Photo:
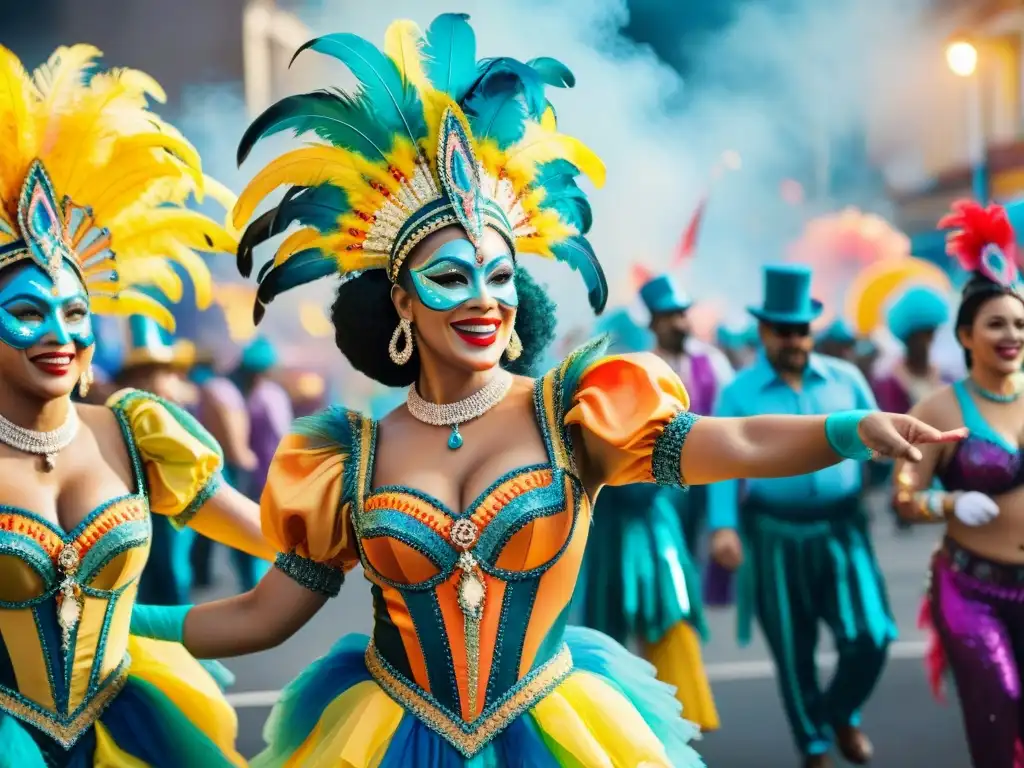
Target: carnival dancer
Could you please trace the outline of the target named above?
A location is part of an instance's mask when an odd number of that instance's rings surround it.
[[[669,364],[683,382],[690,397],[690,410],[699,415],[710,415],[720,390],[732,379],[734,372],[726,356],[718,349],[692,336],[688,313],[693,305],[692,299],[671,276],[663,275],[651,279],[640,288],[640,297],[651,316],[650,326],[655,338],[655,353]],[[707,497],[704,487],[691,488],[686,496],[675,500],[683,510],[683,527],[686,542],[694,559],[702,559],[703,538],[706,516]],[[729,605],[732,601],[732,574],[711,560],[708,564],[705,581],[705,600],[710,605]]]
[[[1024,521],[1019,514],[1024,497],[1020,436],[1024,431],[1024,385],[1020,373],[1024,352],[1024,291],[1015,236],[1004,209],[961,200],[938,226],[953,229],[947,249],[972,276],[964,287],[955,321],[956,335],[963,349],[969,376],[924,398],[910,411],[932,424],[966,427],[970,436],[955,450],[923,449],[924,460],[914,467],[897,465],[896,507],[908,520],[946,524],[945,538],[931,561],[930,594],[923,617],[926,626],[935,626],[938,642],[929,655],[931,679],[938,695],[946,664],[952,669],[974,768],[1011,768],[1024,731],[1024,713],[1020,700],[1024,654],[1019,643],[1024,623]],[[943,490],[932,488],[933,477],[940,479]]]
[[[654,665],[659,679],[675,687],[685,717],[706,732],[718,729],[719,720],[701,655],[701,642],[707,639],[707,627],[704,620],[699,573],[684,539],[679,498],[686,499],[683,491],[654,484],[635,484],[604,487],[595,505],[593,529],[574,600],[580,605],[582,625],[601,631],[622,644],[639,643],[642,655]],[[610,338],[610,352],[621,354],[650,350],[650,335],[633,322],[627,311],[619,310],[600,318],[596,330]]]
[[[860,728],[860,710],[880,677],[896,627],[888,608],[885,586],[874,557],[861,500],[862,467],[850,459],[802,476],[768,480],[750,480],[741,505],[736,482],[725,482],[711,488],[709,513],[713,555],[725,566],[735,568],[746,554],[737,590],[740,644],[749,642],[751,613],[755,613],[778,670],[778,683],[794,739],[807,768],[828,766],[833,735],[845,759],[860,765],[871,759],[872,745]],[[764,305],[748,309],[759,320],[763,353],[723,391],[714,415],[725,417],[751,417],[760,414],[834,414],[851,408],[866,413],[876,407],[865,377],[850,363],[813,353],[810,326],[824,308],[811,295],[811,270],[798,264],[765,268]],[[839,657],[836,673],[827,692],[819,688],[815,654],[821,622],[832,632]]]
[[[128,320],[128,342],[123,360],[115,380],[119,388],[131,388],[150,393],[180,408],[185,408],[196,401],[197,393],[187,380],[186,373],[194,362],[194,347],[180,342],[172,342],[152,317],[137,315]],[[158,516],[152,519],[152,533],[146,567],[139,580],[137,598],[140,603],[156,605],[183,605],[189,602],[193,584],[191,560],[191,551],[197,537],[195,531],[188,527],[176,526],[167,516]]]
[[[62,47],[31,77],[12,53],[0,47],[0,144],[0,455],[0,537],[5,575],[0,581],[0,764],[8,768],[119,766],[170,768],[242,765],[233,745],[237,720],[212,679],[179,644],[146,640],[174,617],[179,609],[135,604],[137,583],[149,553],[151,512],[255,552],[265,552],[253,503],[220,484],[218,447],[198,425],[178,408],[149,393],[127,390],[114,395],[106,407],[71,404],[74,387],[88,388],[94,343],[92,314],[147,315],[171,327],[173,320],[164,306],[134,286],[149,282],[171,293],[181,283],[166,255],[185,267],[198,287],[208,286],[209,274],[194,249],[231,252],[236,240],[218,224],[182,206],[189,194],[222,190],[202,174],[194,148],[147,107],[148,98],[162,99],[158,84],[135,70],[96,71],[97,50],[87,45]]]
[[[257,459],[250,446],[250,418],[244,397],[236,384],[228,376],[219,375],[213,366],[214,356],[208,349],[196,354],[196,363],[188,375],[198,391],[198,400],[193,414],[223,449],[224,461],[222,473],[224,481],[243,492],[249,487],[248,478],[257,465]],[[211,569],[214,543],[206,537],[197,536],[191,548],[191,560],[193,587],[204,588],[212,585]],[[248,554],[233,549],[232,561],[238,573],[243,590],[250,588],[255,582],[245,576],[253,571]]]
[[[524,64],[504,57],[476,63],[474,34],[464,14],[436,18],[424,38],[412,22],[396,22],[387,31],[387,54],[352,34],[327,35],[302,46],[341,58],[362,83],[354,96],[333,90],[289,97],[258,117],[241,141],[240,158],[263,136],[295,126],[330,138],[279,157],[254,177],[235,207],[235,225],[249,221],[260,202],[280,184],[293,184],[280,206],[249,224],[239,254],[240,268],[249,273],[253,247],[299,220],[307,225],[284,239],[272,264],[260,271],[256,320],[281,291],[340,272],[344,275],[332,311],[337,344],[354,367],[384,385],[409,386],[407,404],[377,422],[340,407],[299,421],[276,454],[262,499],[264,529],[281,551],[276,567],[247,595],[194,607],[169,632],[200,656],[217,657],[268,648],[293,633],[339,591],[345,574],[361,561],[375,600],[374,637],[347,636],[287,687],[265,730],[267,750],[252,762],[258,766],[436,766],[701,765],[670,687],[656,680],[647,664],[598,632],[565,626],[590,526],[590,503],[602,486],[652,482],[678,487],[740,476],[799,474],[838,462],[842,456],[917,456],[913,442],[958,439],[907,417],[850,412],[829,417],[697,420],[677,375],[655,355],[606,357],[599,342],[585,347],[538,380],[515,376],[503,363],[531,368],[550,340],[555,308],[517,260],[529,252],[561,259],[581,271],[596,311],[606,303],[606,282],[585,236],[592,212],[575,180],[582,170],[601,183],[604,166],[583,144],[558,132],[542,84],[574,82],[570,71],[550,57]]]

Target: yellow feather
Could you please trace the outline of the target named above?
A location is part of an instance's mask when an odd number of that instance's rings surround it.
[[[276,266],[284,263],[296,253],[300,251],[305,250],[313,243],[321,239],[321,234],[317,229],[310,227],[304,227],[294,232],[283,241],[276,252],[274,261]]]
[[[173,304],[181,301],[183,294],[183,283],[181,278],[168,261],[161,257],[144,257],[124,261],[118,264],[118,276],[123,286],[142,285],[156,286]]]
[[[9,50],[0,45],[0,148],[0,207],[5,208],[12,204],[16,206],[25,172],[34,155],[34,121],[30,118],[33,101],[33,90],[28,74],[17,57]]]
[[[605,180],[605,166],[598,156],[580,141],[572,137],[549,130],[538,124],[527,123],[525,137],[507,150],[505,164],[509,172],[519,174],[528,179],[532,179],[538,167],[544,163],[557,159],[564,159],[572,163],[591,179],[595,186],[602,187]]]
[[[414,22],[407,20],[396,20],[388,27],[385,34],[384,51],[395,63],[404,80],[421,92],[432,88],[423,68],[423,33]]]
[[[174,318],[169,309],[158,300],[148,295],[131,290],[126,290],[116,296],[95,295],[90,297],[90,308],[92,312],[100,315],[121,316],[142,315],[150,318],[167,331],[173,333],[175,329],[175,323]]]
[[[117,169],[105,168],[94,177],[95,188],[88,190],[80,189],[78,193],[83,201],[88,201],[93,209],[98,221],[105,219],[109,222],[122,211],[133,207],[134,203],[146,196],[147,192],[155,186],[174,180],[179,181],[184,177],[191,178],[186,168],[175,158],[165,154],[160,156],[153,152],[149,155],[136,155],[131,166]]]
[[[213,299],[213,280],[208,266],[201,256],[190,248],[173,242],[165,251],[167,257],[174,261],[189,275],[195,295],[196,305],[199,310],[204,310],[211,306]]]
[[[542,114],[540,124],[545,130],[553,131],[557,130],[556,117],[553,109],[549,105]]]
[[[47,112],[56,112],[71,104],[83,87],[85,72],[102,54],[98,48],[87,44],[58,47],[44,64],[37,68],[33,74],[33,82],[42,101],[42,109]]]
[[[237,247],[237,241],[222,227],[201,213],[186,209],[167,208],[152,210],[146,219],[130,230],[118,232],[120,238],[113,243],[116,251],[124,251],[129,249],[156,252],[153,246],[168,239],[173,239],[188,247],[211,252],[233,252]]]
[[[112,148],[108,158],[100,158],[90,167],[80,166],[74,177],[62,179],[62,192],[74,199],[89,199],[93,197],[101,197],[102,193],[96,191],[96,178],[92,175],[96,167],[114,166],[126,176],[136,165],[178,161],[181,171],[191,175],[193,191],[202,189],[205,181],[198,152],[186,140],[159,133],[147,133],[119,139]],[[167,157],[165,149],[173,153],[173,157]],[[201,195],[196,193],[197,201],[201,201]],[[115,177],[114,185],[120,180]]]
[[[353,165],[354,154],[334,147],[320,146],[310,146],[288,152],[270,163],[253,178],[239,196],[232,213],[232,222],[235,228],[241,229],[252,217],[258,205],[280,186],[288,184],[300,186],[315,186],[325,183],[330,183],[340,187],[362,185],[362,179]]]

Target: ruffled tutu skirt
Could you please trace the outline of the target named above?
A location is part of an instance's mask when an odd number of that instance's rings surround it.
[[[245,760],[235,750],[237,723],[235,713],[224,697],[216,679],[180,645],[130,636],[128,648],[131,664],[127,681],[90,729],[69,749],[65,749],[40,732],[8,715],[0,715],[0,768],[221,768],[245,766]]]
[[[267,749],[250,763],[255,768],[573,768],[697,768],[705,764],[688,743],[697,736],[697,728],[683,719],[671,687],[654,679],[652,667],[607,637],[592,630],[569,627],[564,636],[573,658],[573,671],[561,684],[508,726],[472,758],[466,758],[447,741],[389,697],[370,676],[363,658],[370,638],[360,635],[344,636],[327,655],[312,664],[286,688],[264,727]]]

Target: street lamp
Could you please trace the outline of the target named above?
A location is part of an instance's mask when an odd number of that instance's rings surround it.
[[[977,73],[978,59],[978,50],[972,43],[964,39],[955,39],[949,43],[946,49],[946,60],[950,70],[956,75],[966,80],[966,107],[968,154],[968,159],[972,169],[972,182],[974,197],[982,204],[988,201],[988,174],[983,121],[983,109],[980,79]]]

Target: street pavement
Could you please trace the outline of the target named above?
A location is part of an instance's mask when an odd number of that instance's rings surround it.
[[[926,564],[940,532],[932,527],[897,533],[888,515],[879,512],[873,525],[877,555],[887,576],[890,599],[901,633],[879,686],[863,714],[864,726],[877,748],[873,768],[970,768],[955,700],[943,705],[934,701],[928,689],[922,665],[924,638],[915,625],[922,592]],[[734,614],[731,609],[711,612],[712,639],[704,651],[723,725],[719,732],[707,735],[697,746],[710,768],[799,768],[776,691],[773,670],[760,637],[742,650],[734,641]],[[238,678],[229,695],[239,714],[239,748],[247,757],[256,754],[262,747],[261,729],[277,691],[313,659],[326,652],[337,638],[349,632],[370,633],[371,611],[368,583],[354,571],[340,595],[291,640],[275,650],[225,662]],[[232,577],[222,552],[218,552],[216,568],[220,589],[197,596],[200,600],[231,593]],[[828,646],[822,643],[823,680],[831,663]],[[845,765],[837,756],[836,766]]]

